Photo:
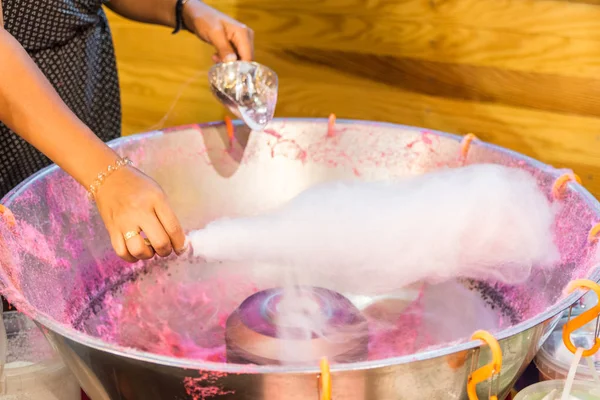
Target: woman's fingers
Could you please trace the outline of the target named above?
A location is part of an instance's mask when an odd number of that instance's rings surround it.
[[[191,2],[184,8],[184,19],[187,25],[200,39],[213,45],[217,51],[217,55],[215,62],[227,62],[239,60],[248,61],[252,61],[254,54],[253,46],[254,38],[254,34],[252,30],[245,25],[207,5],[203,2]]]
[[[236,50],[239,57],[242,61],[252,61],[254,57],[253,38],[253,31],[244,25],[237,25],[233,27],[227,26],[226,28],[227,32],[227,37],[230,37],[230,41],[234,45]]]
[[[165,229],[156,215],[154,215],[141,223],[142,229],[152,247],[159,256],[166,257],[172,253],[173,247],[170,238]]]
[[[134,230],[127,230],[123,232],[123,236],[128,250],[130,254],[134,257],[139,260],[146,260],[151,258],[155,255],[154,249],[145,242],[144,238],[141,234],[141,229]]]
[[[109,232],[112,245],[114,249],[118,256],[127,261],[132,263],[138,261],[135,257],[131,255],[126,244],[125,240],[121,231],[112,228]]]
[[[179,255],[186,251],[186,238],[178,218],[168,203],[166,199],[162,200],[155,207],[155,213],[171,243],[173,250]]]
[[[221,62],[225,62],[236,61],[238,58],[235,50],[226,35],[224,29],[217,29],[210,33],[209,39],[217,51],[218,56]]]
[[[185,235],[179,221],[169,205],[166,197],[159,197],[154,206],[154,211],[148,211],[141,213],[135,213],[135,219],[127,218],[127,222],[122,225],[120,235],[111,235],[111,240],[118,255],[128,261],[147,260],[152,258],[156,254],[162,257],[167,257],[174,251],[178,254],[185,252],[186,242]],[[139,228],[130,228],[134,226],[139,226]]]
[[[222,29],[213,30],[209,35],[209,39],[217,51],[218,59],[222,62],[226,62],[239,60],[246,61],[252,61],[254,57],[253,37],[254,35],[253,31],[244,25],[238,23],[234,24],[225,24]]]

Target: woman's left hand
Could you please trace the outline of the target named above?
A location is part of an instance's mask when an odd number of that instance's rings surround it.
[[[254,46],[253,48],[254,35],[253,31],[245,25],[235,20],[198,0],[189,0],[185,5],[183,9],[183,20],[185,27],[194,33],[202,40],[214,46],[217,52],[213,57],[213,61],[218,62],[223,62],[239,60],[248,61],[252,61],[254,56]]]

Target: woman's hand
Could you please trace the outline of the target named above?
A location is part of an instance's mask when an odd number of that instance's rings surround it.
[[[127,261],[132,262],[142,259],[150,259],[156,254],[163,257],[170,255],[174,250],[178,255],[186,251],[186,239],[179,221],[168,202],[166,195],[157,183],[133,167],[124,167],[111,174],[98,189],[95,197],[100,214],[109,232],[112,244],[118,255]],[[148,241],[147,243],[141,233],[143,232]]]
[[[87,189],[100,170],[105,172],[108,165],[113,165],[120,157],[96,136],[65,104],[31,58],[18,42],[6,30],[0,29],[0,120],[52,160]],[[173,251],[180,253],[185,251],[185,237],[179,222],[160,187],[152,180],[132,167],[123,167],[110,174],[98,189],[95,196],[99,210],[109,232],[113,246],[120,256],[129,261],[151,258],[155,253],[165,257]],[[144,232],[152,246],[146,245],[139,232]],[[135,233],[128,241],[124,237],[129,231]]]
[[[212,59],[216,62],[222,62],[239,60],[248,61],[253,60],[253,45],[254,35],[251,29],[224,14],[205,4],[200,0],[188,0],[183,7],[182,14],[184,26],[204,41],[216,47],[217,53]],[[127,18],[141,22],[158,24],[174,28],[176,24],[175,11],[175,0],[143,0],[112,0],[105,3],[110,9]]]
[[[254,57],[254,46],[253,48],[254,35],[253,31],[248,27],[198,0],[190,0],[185,5],[183,9],[183,20],[185,27],[194,33],[202,40],[214,46],[217,52],[213,57],[213,62],[223,62],[239,60],[248,61],[252,61]]]

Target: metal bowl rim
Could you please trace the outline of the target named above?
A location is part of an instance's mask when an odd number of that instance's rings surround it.
[[[214,371],[237,374],[278,373],[294,373],[311,374],[318,373],[319,369],[314,367],[268,366],[253,366],[201,361],[192,359],[169,357],[112,344],[81,332],[57,322],[42,312],[31,318],[52,332],[84,346],[130,359],[172,367],[195,370]],[[478,341],[469,341],[459,344],[417,353],[412,355],[339,365],[332,365],[331,372],[338,372],[382,368],[413,362],[430,360],[459,352],[475,349],[483,345]],[[576,290],[535,317],[498,332],[495,336],[500,342],[510,337],[535,327],[553,318],[575,303],[586,293],[582,290]],[[387,127],[411,131],[426,131],[442,137],[460,141],[462,136],[434,130],[398,124],[354,119],[338,119],[335,123],[350,125],[365,125]],[[558,177],[558,170],[535,159],[490,143],[477,142],[476,146],[490,149],[527,163],[540,170],[554,172]],[[59,168],[54,164],[41,170],[24,181],[2,198],[0,202],[8,206],[27,186]],[[108,143],[112,147],[122,144],[165,134],[174,134],[161,131],[153,131],[115,139]],[[572,189],[600,215],[600,203],[581,185],[572,183]],[[327,118],[275,118],[272,122],[284,122],[329,123]],[[210,122],[206,123],[170,128],[182,132],[190,126],[202,128],[223,126],[225,122]],[[587,278],[597,282],[600,281],[600,264],[594,268]],[[239,120],[235,124],[242,124]]]

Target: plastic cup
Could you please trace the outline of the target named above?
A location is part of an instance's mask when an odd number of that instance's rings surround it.
[[[558,390],[555,399],[560,400],[562,395],[562,391],[565,384],[565,380],[551,380],[538,383],[530,386],[524,389],[517,394],[514,400],[541,400],[554,390]],[[570,395],[579,400],[600,400],[600,385],[593,382],[583,381],[574,381]]]

